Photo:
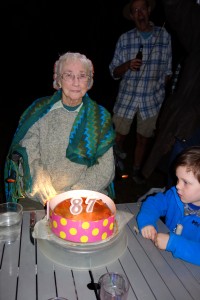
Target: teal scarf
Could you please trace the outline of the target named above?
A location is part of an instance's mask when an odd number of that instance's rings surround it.
[[[109,112],[103,107],[94,102],[87,94],[83,98],[83,104],[75,120],[70,134],[68,147],[66,150],[66,157],[76,163],[86,165],[89,167],[98,163],[98,158],[100,157],[114,144],[115,134]],[[17,202],[20,197],[24,197],[26,191],[31,192],[32,182],[28,161],[28,157],[25,148],[20,146],[19,143],[23,138],[30,127],[47,113],[49,112],[53,105],[61,99],[61,90],[59,90],[51,97],[46,97],[40,98],[33,102],[21,116],[18,127],[13,138],[6,160],[4,173],[6,200],[13,202]],[[23,170],[23,176],[20,172],[17,161],[13,160],[13,156],[16,152],[19,155]],[[115,198],[113,183],[108,186],[108,193],[111,198]],[[10,174],[15,174],[14,182],[8,182],[8,178],[12,175]],[[19,183],[23,181],[23,185]]]

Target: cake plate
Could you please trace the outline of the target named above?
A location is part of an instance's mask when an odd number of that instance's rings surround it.
[[[86,270],[102,267],[107,265],[113,262],[119,258],[123,254],[127,247],[128,241],[127,235],[125,227],[120,230],[114,230],[113,236],[107,240],[96,243],[88,243],[84,244],[80,243],[67,242],[67,241],[60,243],[60,238],[56,237],[52,240],[44,239],[37,239],[37,241],[39,248],[44,255],[54,262],[60,265],[67,267],[71,269]]]

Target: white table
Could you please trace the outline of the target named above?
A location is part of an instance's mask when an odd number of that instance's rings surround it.
[[[136,225],[136,221],[133,217],[126,227],[126,231],[128,236],[128,246],[124,253],[114,262],[103,267],[90,270],[74,270],[54,263],[41,252],[37,244],[33,245],[30,241],[29,228],[30,212],[24,212],[21,236],[16,242],[10,245],[0,242],[0,300],[46,300],[54,296],[62,296],[72,300],[93,300],[97,299],[93,290],[88,289],[87,284],[91,282],[91,273],[94,279],[94,282],[98,282],[99,277],[106,272],[114,272],[125,273],[131,284],[128,300],[151,300],[155,299],[162,300],[200,300],[200,267],[193,265],[172,257],[171,253],[158,250],[151,241],[145,239],[133,229]],[[139,204],[136,203],[118,204],[116,208],[137,214]],[[37,212],[38,221],[45,213],[41,210]],[[164,224],[161,221],[159,227],[166,231]]]

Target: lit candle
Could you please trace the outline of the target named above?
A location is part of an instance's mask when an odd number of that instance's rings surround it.
[[[47,216],[47,220],[49,220],[49,202],[51,201],[47,201],[46,204],[47,210],[46,208]]]

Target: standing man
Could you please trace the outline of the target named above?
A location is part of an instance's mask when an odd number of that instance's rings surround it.
[[[165,29],[155,26],[149,19],[151,8],[149,0],[132,0],[129,5],[129,14],[130,18],[135,24],[135,28],[121,35],[117,42],[113,58],[109,66],[111,76],[116,80],[120,80],[119,91],[113,111],[113,121],[116,133],[116,143],[119,149],[122,149],[123,142],[129,132],[133,120],[135,116],[137,117],[136,142],[133,158],[133,180],[139,184],[143,183],[144,179],[140,173],[150,141],[153,136],[158,115],[165,96],[165,86],[172,73],[171,67],[172,61],[171,38]],[[138,58],[137,54],[140,48],[143,54]]]

